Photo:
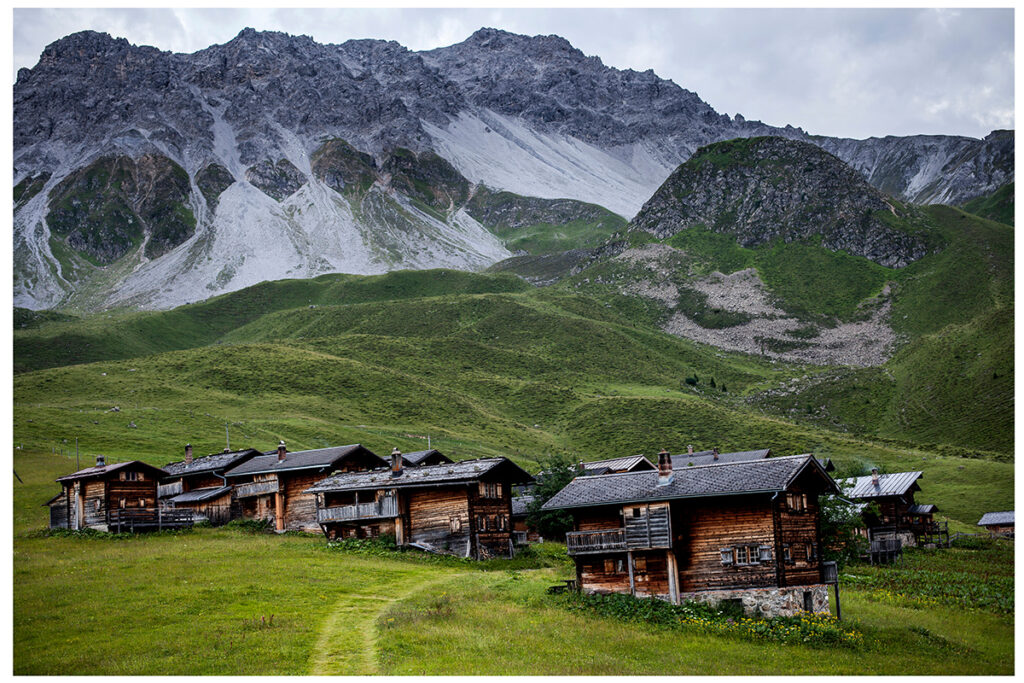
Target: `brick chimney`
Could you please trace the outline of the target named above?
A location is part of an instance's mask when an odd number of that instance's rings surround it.
[[[671,456],[667,450],[663,449],[658,453],[658,486],[664,486],[672,482],[673,477]]]
[[[719,460],[719,452],[717,447],[714,447],[712,451],[713,459],[715,461]]]
[[[193,448],[190,443],[185,445],[185,452],[184,463],[187,465],[191,465],[193,462]]]
[[[687,454],[693,454],[694,452],[694,448],[692,444],[689,444],[687,447]]]
[[[278,457],[278,461],[280,462],[285,460],[287,451],[285,441],[281,440],[278,445],[277,452]]]
[[[105,462],[104,455],[98,454],[96,457],[96,467],[99,468],[105,467]]]
[[[872,468],[872,486],[879,487],[879,473],[877,468]]]
[[[402,453],[396,446],[391,453],[391,472],[392,476],[400,476],[402,473]]]

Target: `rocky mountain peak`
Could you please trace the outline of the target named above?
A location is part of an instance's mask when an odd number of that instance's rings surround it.
[[[928,253],[930,247],[924,235],[917,232],[911,215],[901,204],[870,186],[861,176],[843,162],[812,144],[775,136],[729,140],[703,147],[675,170],[629,225],[631,230],[643,230],[664,239],[692,227],[701,226],[723,234],[735,235],[739,244],[748,248],[776,240],[790,241],[820,239],[824,248],[859,255],[885,266],[902,267]]]

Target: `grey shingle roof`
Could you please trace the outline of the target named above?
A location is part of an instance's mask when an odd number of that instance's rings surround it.
[[[176,504],[193,502],[198,502],[219,497],[232,490],[232,486],[224,486],[220,487],[208,487],[196,489],[177,495],[169,500]]]
[[[302,451],[288,452],[284,461],[279,461],[276,451],[271,454],[258,456],[226,472],[224,476],[231,477],[246,475],[305,469],[317,469],[332,465],[359,451],[363,451],[377,458],[381,465],[387,465],[386,461],[359,444]]]
[[[746,451],[725,453],[719,453],[717,461],[712,451],[702,451],[689,454],[672,455],[673,468],[677,469],[689,466],[699,466],[721,464],[768,458],[771,449],[759,449]]]
[[[402,455],[403,459],[412,465],[417,466],[424,460],[433,454],[437,454],[449,462],[451,462],[450,458],[435,449],[425,450],[406,453]]]
[[[984,514],[977,524],[978,526],[995,525],[1014,525],[1014,511],[1004,511],[1002,512],[989,512]]]
[[[878,486],[873,485],[871,475],[847,479],[840,483],[846,496],[855,499],[903,495],[912,489],[916,482],[922,475],[920,471],[885,474],[880,474]]]
[[[933,504],[917,504],[909,506],[908,511],[909,514],[914,514],[918,515],[931,514],[938,511],[938,507]]]
[[[512,515],[515,516],[527,515],[527,506],[535,500],[535,496],[530,495],[524,496],[516,496],[511,499],[512,507]]]
[[[583,477],[577,477],[545,504],[543,509],[555,509],[635,502],[649,502],[685,498],[783,491],[806,466],[816,467],[835,493],[839,489],[811,454],[786,457],[674,469],[672,482],[667,485],[658,487],[658,473],[654,471],[634,472]]]
[[[590,471],[599,471],[603,470],[612,471],[631,471],[635,468],[639,467],[648,470],[652,470],[657,468],[643,455],[635,455],[633,456],[592,461],[582,463],[585,470]]]
[[[100,467],[90,467],[62,477],[57,478],[55,481],[59,482],[105,476],[106,474],[133,466],[136,468],[147,469],[154,473],[159,479],[165,476],[165,471],[155,466],[137,460],[132,461],[107,465]]]
[[[523,483],[533,480],[530,475],[506,458],[499,457],[423,466],[403,469],[401,475],[394,477],[389,468],[360,472],[337,473],[308,488],[306,492],[344,491],[389,488],[402,488],[474,481],[499,468],[507,469],[507,475],[511,483]]]
[[[163,468],[170,477],[178,477],[219,470],[225,470],[239,464],[252,457],[260,455],[260,451],[253,449],[244,449],[225,453],[218,453],[196,458],[188,465],[184,460],[167,464]]]

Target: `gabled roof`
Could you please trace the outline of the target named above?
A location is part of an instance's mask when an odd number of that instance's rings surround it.
[[[449,458],[439,451],[435,449],[425,450],[406,453],[402,455],[403,460],[411,466],[418,466],[425,460],[433,456],[438,456],[446,462],[452,462],[450,458]]]
[[[498,457],[408,468],[404,468],[399,476],[393,476],[390,468],[359,472],[338,473],[326,478],[308,489],[304,492],[331,492],[391,488],[406,488],[478,481],[486,475],[504,475],[511,484],[531,481],[533,477],[505,457]]]
[[[807,467],[815,469],[825,481],[827,492],[839,493],[838,487],[816,459],[810,455],[798,455],[777,458],[674,469],[672,481],[664,486],[658,486],[658,472],[636,472],[580,477],[574,479],[544,505],[542,509],[557,509],[640,502],[653,502],[677,499],[758,493],[770,493],[786,490]]]
[[[627,457],[606,459],[603,460],[584,462],[582,464],[585,471],[596,473],[603,471],[618,472],[642,470],[654,470],[658,469],[642,454]]]
[[[759,449],[746,451],[726,453],[719,453],[716,460],[713,451],[702,451],[671,456],[674,469],[680,469],[684,467],[724,464],[744,461],[764,459],[770,457],[770,449]]]
[[[879,481],[877,486],[873,484],[871,475],[847,479],[841,482],[845,495],[855,499],[903,495],[912,490],[920,490],[916,483],[923,473],[919,471],[903,472],[879,475]]]
[[[915,504],[910,506],[907,511],[908,514],[917,515],[933,514],[933,513],[938,511],[937,505],[931,504]]]
[[[250,448],[222,453],[213,454],[193,459],[192,464],[187,464],[184,460],[167,464],[163,468],[170,477],[181,477],[201,473],[229,469],[261,454],[258,450]]]
[[[531,495],[525,495],[521,496],[512,497],[511,502],[512,512],[512,516],[522,516],[527,514],[527,506],[534,501],[535,497]]]
[[[359,444],[301,451],[287,452],[284,460],[279,462],[276,450],[266,455],[257,456],[224,473],[228,477],[308,469],[319,469],[332,466],[355,454],[360,453],[368,454],[379,461],[379,465],[387,465],[386,461]]]
[[[173,504],[201,502],[219,497],[232,490],[232,486],[222,486],[218,487],[206,487],[192,490],[178,495],[170,499]]]
[[[43,504],[43,506],[50,506],[60,498],[65,497],[65,492],[63,488],[60,492]]]
[[[158,480],[167,475],[165,471],[153,465],[137,460],[133,461],[119,463],[97,467],[98,466],[90,467],[56,479],[57,482],[69,481],[103,477],[110,473],[125,469],[142,469],[149,470]]]
[[[1002,512],[989,512],[984,514],[977,524],[978,526],[997,525],[1014,525],[1014,511],[1004,511]]]

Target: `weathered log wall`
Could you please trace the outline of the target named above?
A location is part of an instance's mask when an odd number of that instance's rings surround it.
[[[469,546],[473,529],[469,506],[468,490],[465,486],[434,488],[408,492],[406,502],[408,529],[406,536],[406,542],[424,543],[441,549],[463,554]]]

